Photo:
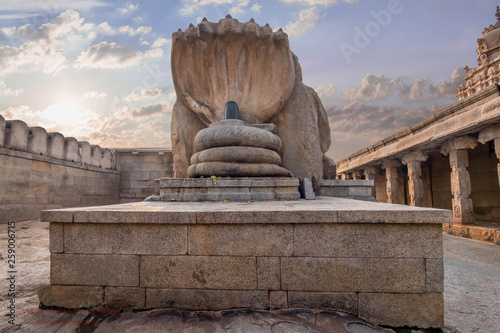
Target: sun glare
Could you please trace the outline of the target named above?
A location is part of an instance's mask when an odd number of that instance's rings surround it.
[[[82,110],[79,106],[72,102],[65,100],[67,101],[62,101],[56,104],[53,104],[47,107],[43,112],[45,117],[55,122],[62,123],[78,123],[80,117],[79,116]]]

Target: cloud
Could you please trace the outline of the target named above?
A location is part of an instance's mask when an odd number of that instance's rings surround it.
[[[65,9],[86,10],[103,7],[110,6],[109,2],[98,0],[60,0],[47,2],[38,0],[24,0],[20,1],[2,1],[2,10],[5,11],[30,12],[35,13],[47,13],[51,14]]]
[[[158,58],[163,56],[163,50],[159,49],[150,50],[145,53],[140,52],[134,48],[127,46],[120,46],[115,43],[102,42],[92,46],[87,50],[82,52],[78,57],[74,65],[76,69],[89,68],[114,69],[126,68],[136,66],[140,64],[144,58]]]
[[[152,31],[152,27],[150,26],[141,26],[135,29],[134,28],[127,25],[125,26],[121,26],[118,28],[118,32],[128,34],[129,36],[144,35],[149,33]]]
[[[0,115],[2,115],[3,116],[5,120],[21,119],[25,119],[25,115],[29,115],[33,116],[33,113],[28,106],[24,105],[19,105],[21,106],[14,106],[16,107],[11,106],[4,110],[0,111]]]
[[[300,4],[304,5],[311,6],[321,5],[326,7],[337,4],[340,0],[279,0],[282,2],[288,4]],[[352,4],[357,3],[360,1],[358,0],[343,0],[344,3]]]
[[[173,104],[166,102],[161,102],[156,104],[146,105],[136,107],[132,106],[125,107],[115,113],[115,117],[121,119],[126,119],[126,118],[130,119],[137,118],[154,116],[163,115],[171,113],[173,108]]]
[[[294,22],[290,22],[286,25],[284,29],[287,34],[291,37],[299,37],[303,35],[310,29],[314,27],[319,18],[319,14],[315,6],[310,8],[300,11],[298,20]]]
[[[171,44],[171,40],[164,38],[160,37],[155,40],[152,46],[154,48],[158,48],[169,45]]]
[[[402,101],[406,102],[422,100],[423,96],[427,89],[431,81],[431,80],[426,78],[424,79],[416,79],[413,85],[409,86],[401,85],[400,95],[399,95]]]
[[[50,22],[43,24],[39,27],[31,24],[24,25],[18,28],[3,28],[2,31],[10,38],[17,37],[21,43],[19,46],[14,46],[18,41],[12,42],[12,46],[6,45],[0,46],[0,75],[15,72],[19,70],[33,70],[42,67],[44,73],[54,74],[66,68],[66,60],[63,42],[70,41],[74,46],[75,40],[84,38],[83,34],[90,36],[93,32],[89,31],[95,26],[91,23],[84,24],[84,19],[80,17],[79,13],[71,9],[62,13]]]
[[[399,97],[404,102],[419,101],[423,99],[425,94],[430,94],[435,98],[455,98],[457,93],[458,86],[463,83],[463,78],[465,75],[465,70],[462,68],[456,68],[453,72],[449,81],[444,81],[438,84],[437,87],[433,86],[429,78],[416,78],[412,84],[406,85],[400,78],[389,78],[381,74],[377,74],[369,73],[362,79],[360,87],[348,87],[340,96],[341,100],[354,101],[362,100],[366,101],[385,100],[392,96],[395,91],[399,91]]]
[[[107,95],[107,93],[99,93],[95,91],[89,91],[91,92],[87,92],[81,97],[86,98],[104,99]]]
[[[193,14],[197,10],[204,6],[213,5],[225,5],[240,4],[238,3],[249,1],[247,0],[183,0],[184,6],[179,11],[179,13],[183,16],[188,16]]]
[[[96,29],[99,30],[104,33],[108,35],[112,35],[116,33],[116,30],[110,26],[107,22],[100,23],[102,24],[97,25]]]
[[[255,3],[251,8],[251,11],[253,11],[257,13],[260,13],[260,11],[262,7],[263,6],[259,5],[259,3]]]
[[[16,20],[27,19],[32,17],[35,15],[32,13],[16,13],[12,14],[4,14],[0,15],[0,21],[5,20]]]
[[[71,9],[70,9],[62,13],[51,22],[43,24],[38,28],[32,24],[28,24],[20,27],[17,30],[18,35],[23,39],[32,41],[39,40],[44,40],[48,43],[57,39],[63,36],[66,36],[74,31],[87,31],[93,27],[93,24],[83,24],[84,20],[79,13]]]
[[[139,27],[134,29],[134,28],[128,25],[118,27],[117,29],[110,26],[107,22],[103,22],[96,26],[96,30],[109,36],[115,35],[118,34],[127,34],[132,37],[138,35],[144,35],[148,34],[152,31],[152,27],[150,26],[139,26]]]
[[[22,68],[29,69],[35,69],[39,66],[41,66],[44,73],[53,74],[58,72],[66,67],[65,64],[66,59],[61,49],[54,45],[43,41],[41,42],[31,42],[23,44],[18,47],[4,46],[0,46],[0,75],[7,73],[14,73]]]
[[[430,92],[433,94],[434,98],[439,98],[443,97],[450,98],[455,98],[457,94],[457,90],[459,85],[460,85],[464,82],[463,78],[465,77],[466,73],[465,69],[460,67],[461,68],[456,68],[453,72],[451,76],[450,81],[444,81],[440,83],[435,88],[432,84],[430,87]]]
[[[147,89],[145,88],[138,91],[132,93],[126,97],[125,98],[126,101],[131,102],[135,102],[141,100],[147,99],[151,99],[163,96],[164,95],[162,89],[158,88],[154,89]]]
[[[382,74],[377,74],[369,73],[361,80],[361,87],[357,88],[351,87],[347,88],[340,96],[340,98],[349,101],[364,100],[368,101],[375,100],[387,100],[393,93],[393,89],[402,87],[403,85],[400,79],[391,79],[386,77]]]
[[[4,81],[0,81],[0,96],[18,96],[25,90],[21,89],[18,89],[14,90],[9,88],[8,89],[6,84]]]
[[[162,128],[167,125],[167,123],[159,119],[158,120],[152,121],[142,124],[139,125],[139,128],[142,129],[150,131],[153,130],[158,130]]]
[[[131,11],[135,11],[138,7],[139,6],[138,4],[134,4],[131,2],[127,2],[125,6],[126,7],[119,8],[118,10],[121,14],[125,14]]]
[[[236,15],[241,14],[245,12],[245,10],[244,8],[248,6],[250,4],[250,0],[243,0],[243,1],[239,3],[235,6],[229,9],[229,14],[234,15]]]
[[[359,102],[354,102],[344,107],[340,108],[333,107],[326,110],[329,117],[331,132],[337,142],[349,142],[360,141],[363,146],[367,146],[386,137],[404,129],[417,124],[423,121],[445,107],[443,104],[434,105],[430,107],[423,107],[416,109],[407,110],[400,106],[393,105],[385,107],[373,106],[365,105]]]
[[[316,91],[320,97],[333,97],[335,94],[337,90],[337,89],[333,83],[329,83],[331,84],[323,84],[317,87],[316,90]]]

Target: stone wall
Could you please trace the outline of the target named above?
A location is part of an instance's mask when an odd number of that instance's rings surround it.
[[[449,158],[445,156],[440,153],[434,153],[429,157],[431,168],[431,175],[432,197],[433,207],[437,208],[448,209],[452,209],[452,199],[450,173],[451,175],[451,168],[449,162]]]
[[[472,191],[470,197],[472,199],[474,214],[477,221],[485,221],[500,222],[500,189],[496,167],[498,162],[494,149],[493,142],[488,142],[485,144],[478,144],[475,149],[469,151],[469,165],[468,170],[470,174]]]
[[[53,208],[113,204],[119,202],[120,174],[115,170],[115,157],[111,150],[84,142],[78,141],[74,138],[67,138],[59,133],[49,133],[41,127],[29,127],[23,122],[19,120],[6,121],[0,115],[0,223],[15,220],[35,219],[39,217],[41,210]]]
[[[372,201],[377,201],[372,195],[373,194],[374,180],[345,180],[323,179],[319,188],[318,193],[319,196],[325,196],[347,198],[359,200]]]
[[[119,184],[120,176],[118,172],[63,160],[56,160],[52,158],[31,153],[0,148],[0,224],[12,220],[16,221],[39,218],[40,210],[65,207],[100,205],[118,203]]]
[[[443,254],[441,224],[451,222],[451,211],[377,203],[341,198],[317,197],[317,200],[250,202],[142,202],[103,207],[93,207],[46,211],[42,212],[42,221],[50,223],[51,283],[38,288],[39,301],[44,305],[71,308],[100,306],[131,309],[176,308],[194,310],[303,308],[337,310],[354,314],[373,323],[395,326],[443,327]]]
[[[117,149],[117,170],[121,173],[120,196],[120,202],[123,203],[141,201],[154,193],[154,179],[166,177],[173,177],[172,154],[172,150],[160,149]]]

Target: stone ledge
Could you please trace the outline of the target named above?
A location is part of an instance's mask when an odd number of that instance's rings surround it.
[[[190,224],[234,224],[277,223],[387,223],[407,224],[412,223],[426,223],[435,224],[450,223],[452,219],[452,214],[450,210],[446,210],[362,201],[343,198],[325,197],[318,197],[314,200],[249,202],[138,202],[106,206],[100,206],[42,211],[41,222],[90,223],[133,223]]]
[[[359,317],[375,324],[381,324],[396,327],[411,326],[422,328],[440,328],[444,326],[444,297],[442,293],[430,294],[420,294],[366,293],[359,293]]]
[[[53,284],[49,285],[44,284],[38,287],[37,292],[40,303],[47,307],[52,306],[61,307],[69,309],[82,308],[88,308],[100,306],[104,303],[104,288],[97,286],[78,286],[56,285]]]
[[[450,223],[443,225],[443,232],[456,236],[482,241],[490,242],[500,246],[500,224],[491,222],[476,222],[476,225],[459,225]]]
[[[73,162],[54,158],[47,156],[43,156],[27,152],[21,151],[5,148],[0,147],[0,155],[3,155],[20,158],[36,161],[40,161],[45,162],[56,165],[59,165],[85,170],[106,173],[117,175],[121,175],[119,171],[113,169],[109,169],[101,168],[89,165],[82,164],[77,162]]]
[[[217,178],[163,178],[155,180],[156,195],[164,202],[179,201],[179,202],[232,201],[257,201],[280,200],[296,200],[300,199],[299,186],[299,178],[271,177],[237,177]]]
[[[322,180],[321,181],[320,186],[329,187],[373,187],[374,185],[374,180],[342,180],[328,179],[324,179]]]
[[[155,308],[173,308],[191,310],[218,310],[243,308],[264,309],[268,309],[268,291],[264,291],[244,290],[240,291],[230,290],[204,290],[182,289],[158,289],[146,288],[146,308],[150,309]]]

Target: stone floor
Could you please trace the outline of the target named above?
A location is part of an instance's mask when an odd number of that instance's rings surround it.
[[[39,309],[36,288],[40,283],[49,283],[48,224],[37,221],[16,222],[16,290],[17,296],[15,325],[8,324],[7,301],[8,280],[3,277],[0,281],[0,303],[2,307],[0,319],[0,332],[56,332],[60,333],[73,332],[87,333],[94,332],[283,332],[339,332],[354,333],[387,332],[410,333],[425,332],[418,330],[401,330],[385,328],[371,325],[353,316],[336,312],[301,310],[265,311],[238,310],[211,312],[194,312],[171,310],[159,310],[123,313],[119,315],[109,312],[103,313],[87,310],[70,313],[63,311]],[[473,332],[490,333],[497,332],[500,321],[500,247],[482,242],[444,235],[445,291],[445,328],[442,332],[453,333],[466,333]],[[7,225],[2,225],[0,236],[0,260],[6,277],[7,273]]]

